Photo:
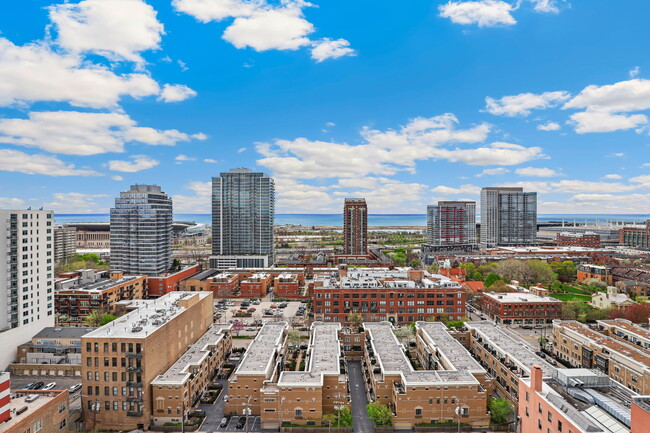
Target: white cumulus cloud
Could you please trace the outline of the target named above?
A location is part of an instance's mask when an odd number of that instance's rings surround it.
[[[561,125],[555,122],[550,121],[546,123],[538,125],[536,129],[543,131],[554,131],[559,130],[561,129]]]
[[[156,19],[156,12],[153,7],[141,0],[85,0],[75,4],[69,3],[50,6],[50,19],[54,24],[58,33],[57,43],[72,53],[79,53],[88,52],[102,55],[112,60],[125,60],[137,62],[143,62],[140,52],[159,48],[161,36],[164,32],[163,25]]]
[[[545,92],[541,94],[527,93],[522,93],[517,95],[507,96],[500,99],[496,99],[489,97],[486,98],[486,111],[495,115],[501,115],[513,117],[516,116],[526,116],[530,114],[532,109],[545,109],[553,107],[569,99],[570,93],[563,91],[555,91],[551,92]]]
[[[512,5],[504,1],[496,0],[481,0],[477,1],[463,1],[465,2],[451,1],[439,6],[440,17],[449,18],[453,23],[466,25],[475,24],[481,27],[489,27],[513,25],[517,22],[511,13],[515,9]]]
[[[137,172],[149,169],[154,167],[158,165],[159,161],[156,160],[145,155],[133,155],[131,157],[132,161],[118,160],[112,160],[108,162],[108,168],[113,171],[126,172]]]
[[[488,175],[488,176],[495,175],[501,175],[505,174],[509,172],[509,170],[503,167],[498,167],[496,168],[491,168],[482,170],[481,172],[476,175],[476,177],[480,177]]]
[[[327,59],[334,59],[345,56],[351,56],[355,55],[355,51],[350,46],[349,41],[342,39],[332,40],[328,38],[325,38],[314,43],[311,52],[311,56],[319,63]]]
[[[515,173],[522,176],[539,177],[552,177],[560,175],[557,171],[549,168],[523,167],[525,168],[519,168],[515,170]]]
[[[123,96],[138,98],[159,94],[159,85],[146,74],[140,73],[118,75],[105,67],[85,61],[81,56],[75,54],[57,53],[46,43],[36,43],[19,46],[0,36],[0,107],[21,102],[29,103],[37,101],[67,102],[74,106],[97,108],[115,107]]]
[[[179,102],[196,96],[197,92],[189,87],[185,85],[175,85],[165,84],[161,93],[158,99],[167,102]]]
[[[20,151],[9,149],[0,149],[0,171],[16,172],[34,175],[34,174],[52,176],[95,176],[100,175],[98,172],[86,169],[77,169],[74,164],[67,163],[53,156],[38,154],[28,154]]]
[[[30,112],[28,119],[0,119],[0,143],[4,143],[39,148],[52,153],[79,155],[91,155],[112,152],[123,152],[126,143],[135,141],[151,145],[174,145],[179,142],[206,138],[200,134],[191,135],[175,130],[158,130],[147,127],[139,127],[135,121],[125,114],[117,113],[93,113],[70,111],[56,111],[54,112]]]

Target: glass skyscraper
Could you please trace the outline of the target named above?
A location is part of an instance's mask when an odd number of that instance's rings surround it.
[[[142,275],[155,276],[164,273],[170,269],[172,262],[172,200],[166,193],[162,192],[160,187],[155,185],[132,185],[129,190],[120,193],[120,197],[115,199],[115,207],[110,210],[110,224],[111,270],[121,271],[129,275]]]
[[[274,264],[274,237],[275,191],[273,179],[265,174],[242,168],[221,173],[219,177],[212,177],[212,248],[211,267],[221,269],[232,267],[265,267]]]
[[[525,192],[519,187],[486,187],[481,190],[481,214],[480,237],[482,247],[529,245],[536,243],[537,225],[537,192]]]

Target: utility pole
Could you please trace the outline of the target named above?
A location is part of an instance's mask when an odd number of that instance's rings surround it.
[[[184,423],[185,413],[185,405],[184,396],[183,398],[182,404],[181,423],[181,433],[185,433],[185,427]]]

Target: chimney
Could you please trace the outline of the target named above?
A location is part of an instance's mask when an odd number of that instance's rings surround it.
[[[535,392],[542,392],[543,378],[543,373],[542,368],[538,365],[533,365],[531,372],[531,386]]]

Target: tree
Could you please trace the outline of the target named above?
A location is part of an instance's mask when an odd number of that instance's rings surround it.
[[[421,262],[418,260],[412,260],[410,264],[412,268],[419,269],[421,265]]]
[[[340,425],[340,427],[352,427],[352,415],[349,407],[348,406],[344,406],[342,410],[339,411],[339,418],[338,425]]]
[[[244,325],[242,321],[240,320],[235,320],[232,324],[232,331],[236,333],[234,334],[237,336],[239,336],[240,330],[241,332],[244,328]]]
[[[497,263],[496,272],[503,277],[507,278],[509,280],[515,280],[522,284],[530,284],[533,279],[533,274],[530,267],[523,261],[510,259]]]
[[[495,399],[491,399],[489,403],[489,411],[490,409],[492,423],[499,424],[508,422],[513,409],[512,405],[508,399],[502,398]]]
[[[440,267],[434,264],[431,264],[427,269],[430,273],[435,274],[439,273]]]
[[[492,283],[490,287],[490,291],[497,292],[513,292],[514,290],[502,280],[499,279],[493,283]]]
[[[100,321],[100,325],[102,326],[107,324],[111,322],[116,319],[117,319],[117,316],[110,314],[104,314]]]
[[[173,273],[177,272],[181,270],[181,261],[176,258],[174,258],[170,269],[170,272]]]
[[[366,407],[367,414],[376,426],[391,426],[393,414],[387,406],[379,402],[368,403]]]
[[[356,310],[353,311],[351,310],[348,315],[348,322],[352,327],[357,328],[361,326],[363,322],[363,315],[361,314]]]
[[[500,276],[493,272],[487,275],[484,281],[484,284],[486,288],[488,288],[494,283],[501,280]]]
[[[607,283],[595,278],[591,278],[584,281],[584,283],[588,285],[590,287],[598,289],[607,289]]]
[[[301,336],[300,332],[294,329],[287,331],[287,338],[290,344],[294,346],[299,346],[301,342]]]
[[[408,345],[409,340],[410,340],[414,337],[415,333],[414,329],[410,325],[408,326],[402,326],[402,327],[395,330],[394,332],[396,336],[401,343],[405,345]]]
[[[116,316],[112,315],[100,310],[91,310],[89,314],[83,319],[84,326],[95,327],[102,326],[116,319]]]
[[[577,273],[577,269],[573,262],[566,260],[568,261],[556,262],[552,262],[550,265],[551,269],[558,275],[558,279],[562,282],[570,282],[575,281]]]
[[[551,282],[557,279],[557,274],[553,270],[551,266],[545,261],[539,260],[528,260],[525,264],[530,268],[532,280],[531,283],[538,284],[546,284]]]

